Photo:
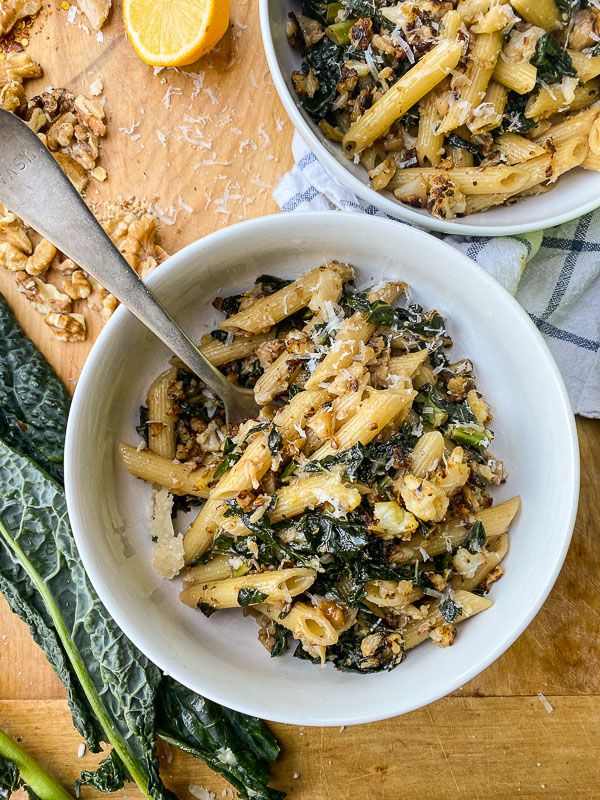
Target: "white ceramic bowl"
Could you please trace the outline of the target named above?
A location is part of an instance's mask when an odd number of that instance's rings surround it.
[[[425,233],[379,218],[329,212],[265,217],[226,228],[182,249],[151,275],[147,283],[185,328],[197,336],[214,326],[217,316],[209,299],[246,288],[261,272],[293,277],[330,258],[354,264],[361,285],[396,277],[409,281],[414,299],[447,315],[457,355],[473,357],[479,385],[494,407],[495,454],[508,464],[509,482],[497,491],[498,500],[520,493],[523,507],[513,527],[505,577],[492,589],[493,608],[462,625],[454,647],[442,651],[429,642],[411,652],[404,663],[391,672],[363,676],[319,668],[290,656],[271,659],[257,640],[257,625],[237,612],[220,612],[209,619],[178,602],[179,580],[165,581],[154,575],[149,562],[152,546],[148,530],[151,488],[126,473],[117,456],[118,441],[139,442],[135,427],[148,385],[169,359],[169,352],[122,306],[111,319],[89,355],[76,391],[68,426],[66,477],[68,507],[79,550],[91,580],[110,613],[133,642],[163,670],[196,691],[227,706],[268,719],[306,725],[344,725],[381,719],[416,709],[458,688],[500,656],[532,620],[554,583],[570,542],[578,495],[578,452],[573,418],[559,372],[538,331],[512,297],[466,256]]]
[[[265,53],[277,92],[296,129],[324,167],[352,192],[387,214],[428,229],[464,235],[492,236],[516,234],[555,226],[576,218],[600,206],[600,174],[578,168],[561,177],[559,184],[549,192],[538,196],[526,198],[509,207],[497,207],[484,212],[452,220],[441,220],[433,217],[426,211],[412,208],[396,200],[391,192],[377,192],[372,189],[365,168],[345,158],[339,145],[327,139],[314,121],[299,105],[290,78],[292,71],[299,69],[301,58],[298,52],[289,46],[285,30],[288,11],[300,9],[300,0],[259,0],[261,29]]]

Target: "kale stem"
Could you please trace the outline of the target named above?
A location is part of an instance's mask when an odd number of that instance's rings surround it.
[[[30,756],[5,733],[0,729],[0,756],[4,756],[18,768],[22,781],[42,800],[73,800],[72,796]]]
[[[132,779],[136,783],[143,794],[148,798],[148,781],[142,767],[138,764],[107,710],[94,685],[81,654],[70,635],[54,598],[41,578],[17,542],[11,535],[0,518],[0,532],[8,545],[15,554],[35,586],[46,606],[61,642],[67,654],[88,701],[96,717],[100,723],[110,743],[116,751]]]

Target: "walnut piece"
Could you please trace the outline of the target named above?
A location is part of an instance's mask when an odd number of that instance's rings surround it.
[[[52,312],[45,315],[45,321],[52,331],[55,338],[61,341],[68,342],[81,342],[85,340],[86,332],[86,326],[85,319],[82,314],[72,313],[65,314]]]
[[[63,291],[73,300],[82,299],[89,297],[92,291],[92,287],[90,282],[87,277],[85,272],[81,270],[75,270],[70,277],[63,282],[62,287]]]
[[[32,252],[32,244],[22,221],[0,204],[0,267],[15,271],[24,270],[27,263],[28,257]]]
[[[92,26],[95,30],[100,30],[107,18],[111,8],[111,0],[78,0],[78,4],[81,10],[86,16]]]
[[[36,277],[29,275],[26,271],[21,271],[16,273],[16,279],[19,291],[24,294],[31,303],[34,309],[40,313],[46,315],[52,312],[56,312],[60,314],[66,314],[71,311],[72,305],[71,299],[66,295],[61,293],[53,284],[47,283]]]
[[[27,53],[19,53],[11,56],[3,61],[0,61],[0,86],[4,86],[12,81],[17,81],[22,83],[27,79],[40,77],[42,73],[40,65],[33,61]]]
[[[28,102],[24,115],[27,122],[38,134],[77,189],[82,192],[87,185],[90,173],[95,170],[100,148],[99,140],[106,132],[104,109],[100,103],[83,95],[75,96],[66,89],[54,89],[33,98]]]
[[[30,275],[38,276],[44,273],[48,268],[57,254],[56,248],[46,239],[42,239],[36,246],[34,251],[28,260],[26,270]]]
[[[19,20],[29,16],[35,15],[40,9],[42,4],[40,0],[4,0],[0,6],[0,36],[8,34]]]
[[[158,220],[148,205],[136,203],[134,199],[126,201],[118,201],[108,207],[106,216],[101,220],[104,228],[132,268],[143,278],[167,258],[167,254],[156,242]]]

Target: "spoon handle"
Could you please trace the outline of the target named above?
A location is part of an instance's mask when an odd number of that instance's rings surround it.
[[[27,125],[9,112],[0,109],[0,201],[67,256],[80,265],[123,304],[224,401],[228,417],[249,417],[257,410],[252,397],[241,393],[207,360],[130,267],[44,145]]]

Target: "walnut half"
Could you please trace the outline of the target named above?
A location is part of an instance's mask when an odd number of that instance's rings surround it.
[[[86,324],[83,315],[74,313],[64,314],[51,312],[45,316],[45,321],[52,331],[55,338],[61,341],[68,342],[81,342],[85,340],[86,332]]]
[[[19,20],[28,16],[32,16],[39,12],[42,4],[41,0],[4,0],[0,6],[0,35],[4,35],[8,34]]]

